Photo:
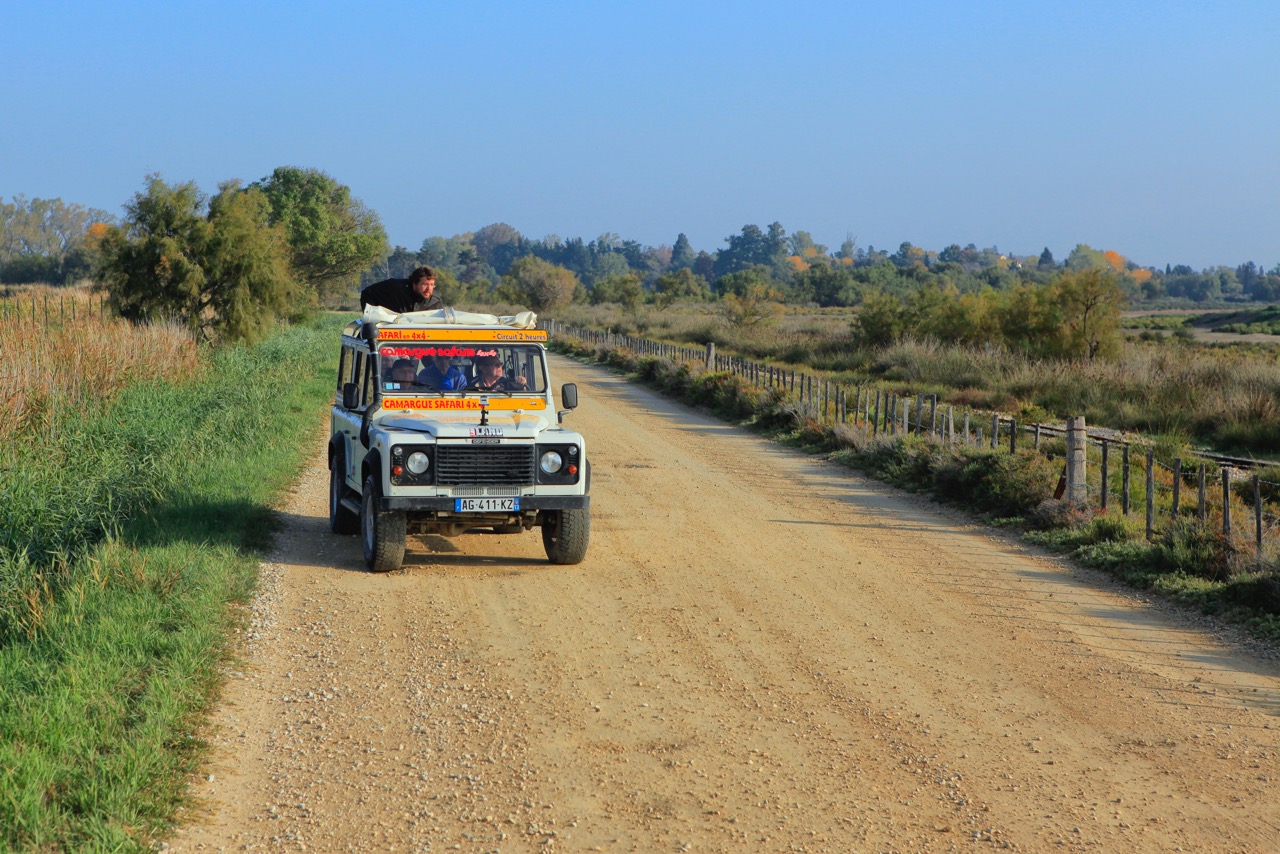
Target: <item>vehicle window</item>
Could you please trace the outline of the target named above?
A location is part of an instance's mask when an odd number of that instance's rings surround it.
[[[337,376],[337,389],[340,395],[344,384],[350,381],[353,358],[353,350],[348,346],[343,346],[341,350]]]
[[[359,360],[363,362],[363,369],[360,374],[361,394],[361,405],[366,408],[372,403],[374,395],[374,387],[373,375],[374,359],[371,355],[369,358],[363,358]],[[357,370],[361,370],[357,362]],[[360,356],[362,357],[366,354],[361,353]]]
[[[384,394],[483,393],[489,391],[505,391],[513,393],[544,393],[547,387],[544,356],[541,347],[525,344],[493,344],[481,342],[437,343],[388,343],[381,344],[379,349],[382,389]]]

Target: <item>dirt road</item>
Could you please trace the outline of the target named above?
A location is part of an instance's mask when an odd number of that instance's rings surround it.
[[[245,660],[217,717],[215,756],[196,793],[206,806],[171,843],[178,850],[942,851],[979,849],[1137,851],[1280,851],[1280,671],[1274,663],[1231,650],[1195,626],[919,501],[815,459],[771,445],[596,369],[557,360],[557,381],[577,380],[583,401],[570,422],[587,436],[594,465],[592,548],[580,567],[549,566],[536,533],[413,539],[405,570],[383,577],[362,572],[357,540],[328,534],[322,446],[288,507],[289,521],[255,607]]]

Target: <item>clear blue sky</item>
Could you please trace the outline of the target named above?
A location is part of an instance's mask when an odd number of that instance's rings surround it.
[[[904,240],[934,250],[955,242],[1028,255],[1048,246],[1060,261],[1078,243],[1119,251],[1142,265],[1280,264],[1280,4],[1273,1],[1012,2],[556,2],[77,2],[0,0],[0,196],[55,197],[117,213],[152,171],[172,182],[194,180],[209,194],[225,179],[257,180],[282,164],[317,168],[331,174],[382,216],[392,242],[417,250],[425,236],[456,234],[502,220],[529,236],[595,237],[607,231],[654,246],[686,233],[696,249],[715,250],[747,223],[807,231],[834,250],[849,233],[863,246],[894,249]]]

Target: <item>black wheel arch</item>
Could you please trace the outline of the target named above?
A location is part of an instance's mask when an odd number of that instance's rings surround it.
[[[381,452],[375,449],[368,452],[363,459],[360,472],[360,482],[363,484],[366,479],[372,476],[375,483],[381,488],[382,484],[382,469]]]

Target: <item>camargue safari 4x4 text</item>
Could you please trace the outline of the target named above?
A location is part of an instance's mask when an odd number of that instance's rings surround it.
[[[536,316],[530,312],[504,318],[445,309],[398,315],[372,305],[344,329],[329,447],[331,529],[337,534],[361,534],[367,568],[383,573],[402,566],[407,533],[454,537],[479,527],[510,535],[540,527],[546,554],[553,564],[577,564],[584,559],[589,542],[589,468],[583,436],[560,425],[577,403],[576,384],[566,383],[559,394],[565,410],[556,411],[546,360],[547,331],[536,328]],[[482,389],[495,372],[494,361],[501,363],[502,383]]]

